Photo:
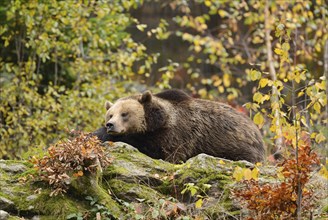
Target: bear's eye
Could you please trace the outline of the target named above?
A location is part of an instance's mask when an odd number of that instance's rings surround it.
[[[127,117],[129,115],[127,114],[129,113],[125,112],[120,115],[123,117]]]
[[[112,118],[113,117],[112,113],[110,116],[109,114],[109,118]]]

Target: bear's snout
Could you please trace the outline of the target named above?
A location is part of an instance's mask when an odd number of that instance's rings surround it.
[[[107,131],[112,131],[114,127],[114,124],[110,122],[107,122],[106,125]]]

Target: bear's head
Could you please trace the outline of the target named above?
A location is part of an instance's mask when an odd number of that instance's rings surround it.
[[[153,131],[165,124],[165,116],[166,114],[163,108],[159,103],[156,97],[154,97],[148,90],[142,94],[119,99],[114,104],[106,100],[105,106],[107,111],[105,118],[105,126],[109,134],[114,135],[124,135],[131,134],[144,133],[148,131]]]

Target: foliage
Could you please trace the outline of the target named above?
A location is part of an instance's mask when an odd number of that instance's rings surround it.
[[[101,219],[108,220],[112,219],[111,213],[109,209],[105,206],[101,204],[99,204],[98,200],[90,196],[87,196],[85,199],[90,202],[91,207],[93,207],[92,209],[84,214],[80,213],[74,213],[70,214],[65,218],[68,219],[74,219],[78,220],[89,219]]]
[[[297,199],[301,190],[302,200],[301,206],[304,213],[310,212],[315,200],[313,196],[313,189],[308,189],[306,185],[309,181],[311,171],[319,164],[319,159],[315,152],[312,151],[309,145],[304,145],[299,148],[297,158],[291,157],[280,164],[281,168],[280,168],[276,178],[281,181],[277,183],[266,183],[262,184],[257,180],[253,179],[249,180],[244,180],[241,182],[245,185],[244,189],[235,190],[234,195],[241,199],[245,206],[250,210],[248,219],[288,219],[296,217],[297,203]]]
[[[321,125],[328,122],[323,118],[325,114],[322,109],[327,106],[326,83],[326,79],[324,75],[317,80],[309,80],[310,73],[299,64],[296,64],[297,59],[296,55],[292,58],[289,51],[291,47],[290,43],[291,39],[291,35],[290,30],[282,23],[277,23],[276,34],[280,43],[274,50],[280,60],[279,67],[278,76],[275,80],[265,77],[264,73],[253,69],[248,73],[248,77],[253,81],[258,81],[258,86],[253,96],[253,103],[247,103],[246,107],[255,112],[254,121],[261,128],[265,123],[265,115],[271,119],[271,124],[269,129],[276,139],[283,137],[286,143],[291,143],[295,148],[299,140],[297,136],[305,132],[311,133],[311,139],[320,146],[324,146],[327,138],[324,134],[325,132],[327,137],[327,131],[326,127]],[[267,109],[262,106],[269,106]],[[276,92],[274,95],[274,88]]]
[[[138,21],[132,18],[126,11],[142,3],[137,0],[123,1],[119,0],[111,1],[56,1],[38,1],[16,0],[14,1],[1,1],[0,6],[0,32],[1,36],[0,81],[0,135],[2,139],[0,146],[0,157],[11,158],[17,158],[32,145],[43,146],[63,137],[65,129],[73,129],[94,130],[102,124],[103,117],[102,104],[106,98],[111,99],[121,96],[121,92],[126,92],[126,84],[134,78],[134,69],[143,68],[142,74],[148,74],[152,63],[156,61],[156,55],[147,55],[145,46],[134,41],[131,36],[126,30],[129,26],[137,25]]]
[[[297,39],[293,42],[298,48],[290,53],[295,55],[303,68],[309,63],[314,72],[306,77],[317,78],[321,75],[313,66],[323,69],[322,57],[323,47],[328,35],[325,19],[328,15],[328,11],[323,1],[254,1],[245,1],[199,0],[191,1],[176,0],[169,4],[172,9],[180,12],[172,19],[178,26],[175,34],[188,44],[191,54],[186,58],[187,67],[200,68],[206,70],[198,72],[202,76],[204,85],[211,86],[212,90],[207,96],[214,98],[212,94],[226,94],[228,99],[234,99],[240,96],[244,86],[250,84],[246,73],[254,69],[265,72],[269,72],[268,53],[265,33],[266,29],[271,33],[280,28],[287,28],[290,35],[297,34]],[[280,42],[275,40],[271,34],[272,49],[281,46]],[[268,2],[269,16],[265,16],[266,2]],[[278,63],[275,55],[272,61],[275,67]],[[285,79],[286,75],[282,74],[277,78]],[[195,90],[191,82],[189,88]]]
[[[204,200],[208,197],[206,193],[206,191],[212,186],[209,184],[202,184],[201,187],[198,186],[193,183],[187,183],[183,186],[185,187],[181,192],[181,194],[186,194],[184,193],[189,192],[192,197],[196,195],[197,200],[196,200],[195,204],[195,208],[199,209],[200,208],[202,207]]]
[[[154,203],[143,199],[135,199],[139,202],[134,202],[130,203],[120,199],[116,199],[124,206],[124,210],[127,214],[123,217],[126,219],[135,219],[139,220],[148,219],[170,219],[185,220],[189,220],[190,218],[184,215],[186,211],[186,207],[184,204],[177,202],[172,196],[167,198],[162,198],[158,200],[159,201]]]
[[[168,60],[168,68],[163,67],[162,81],[173,84],[179,78],[180,70],[184,69],[185,86],[195,95],[203,98],[216,99],[221,96],[226,97],[230,103],[239,98],[243,101],[253,99],[253,102],[246,105],[256,124],[264,130],[264,134],[269,145],[269,151],[284,147],[283,139],[292,132],[289,128],[293,127],[293,117],[302,123],[303,129],[312,134],[312,139],[321,149],[325,146],[328,136],[324,109],[327,109],[326,84],[327,76],[324,76],[323,48],[328,38],[328,31],[325,21],[328,15],[328,11],[323,1],[240,1],[204,0],[186,1],[176,0],[167,4],[167,10],[175,11],[175,15],[161,30],[170,39],[174,40],[178,37],[189,49],[189,53],[183,54],[177,58]],[[297,108],[297,116],[291,112]],[[159,26],[163,27],[163,20],[161,20]],[[275,148],[270,144],[275,140]],[[301,130],[299,125],[297,130]]]
[[[257,180],[258,180],[259,172],[259,171],[258,167],[254,167],[253,169],[247,168],[242,168],[238,166],[236,166],[233,173],[233,177],[234,177],[236,181],[247,180],[252,180],[250,179]]]
[[[40,180],[48,183],[54,189],[49,196],[65,193],[69,187],[69,185],[74,178],[78,178],[89,173],[96,173],[98,169],[108,166],[111,162],[100,145],[99,141],[95,136],[91,136],[86,134],[80,133],[78,136],[71,140],[61,141],[52,146],[48,150],[48,155],[46,155],[41,158],[33,157],[32,162],[35,168],[38,172],[35,176],[35,180]]]

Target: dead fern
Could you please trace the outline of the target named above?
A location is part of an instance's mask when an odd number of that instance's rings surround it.
[[[61,141],[48,148],[48,154],[41,158],[33,157],[31,161],[37,171],[34,177],[37,180],[43,181],[49,184],[53,189],[50,196],[66,193],[72,180],[75,178],[79,178],[87,173],[96,173],[97,169],[101,169],[108,166],[111,162],[105,153],[97,137],[82,133],[75,133],[75,138],[64,141]]]

